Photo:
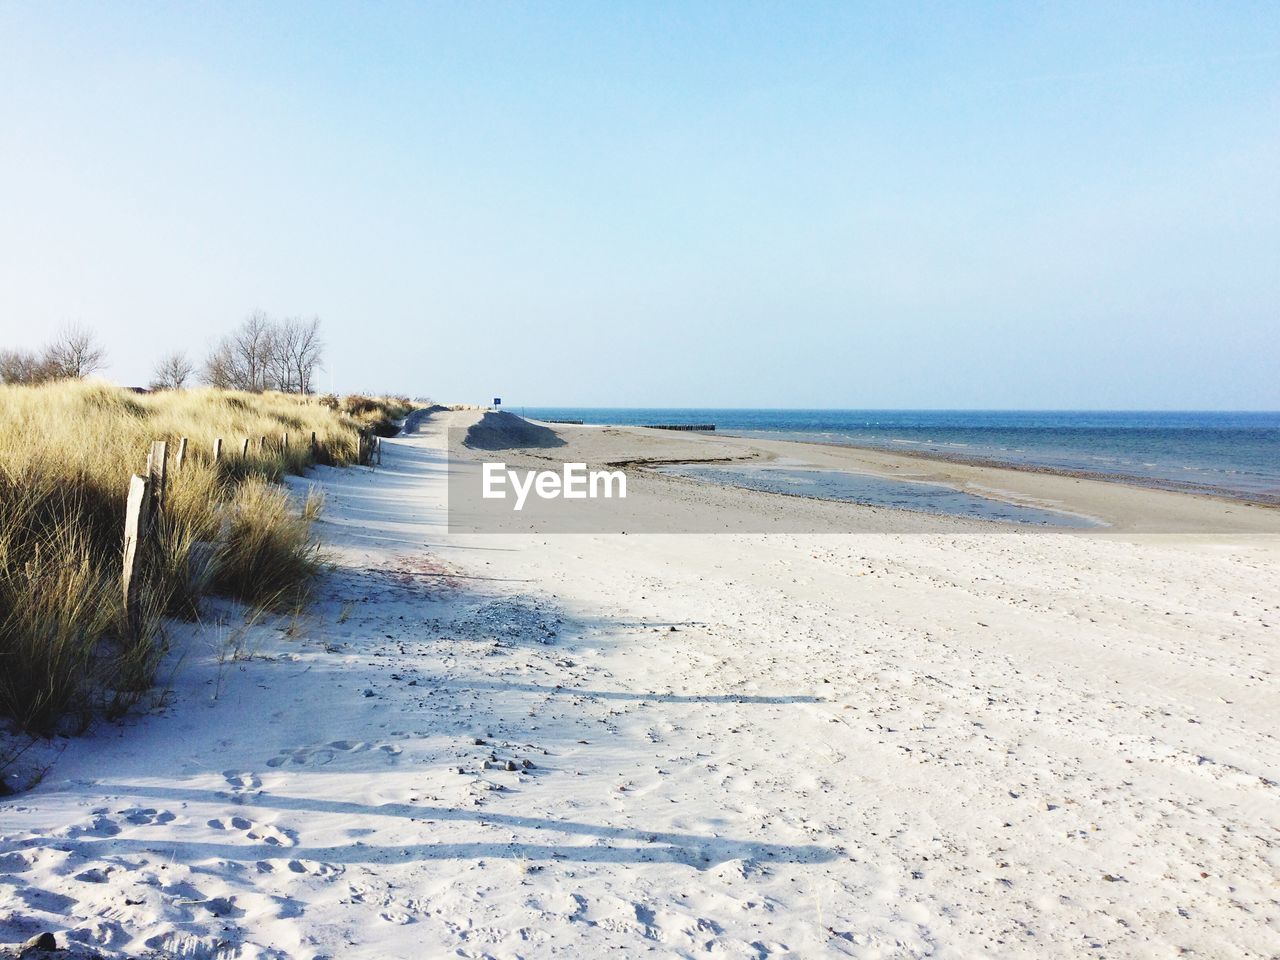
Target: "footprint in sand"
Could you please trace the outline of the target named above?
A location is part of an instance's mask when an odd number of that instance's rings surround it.
[[[25,872],[31,868],[32,864],[27,858],[16,852],[12,852],[0,855],[0,874],[5,874]]]
[[[228,789],[223,790],[218,792],[218,796],[237,804],[243,804],[261,794],[262,779],[251,771],[228,770],[223,772],[223,777]]]
[[[351,755],[375,750],[390,759],[400,754],[403,750],[399,746],[384,743],[380,744],[347,740],[339,740],[318,746],[282,750],[275,756],[266,761],[268,767],[276,768],[286,765],[314,766],[328,764],[340,755]]]
[[[92,947],[119,948],[130,938],[125,928],[118,920],[94,919],[87,924],[66,932],[66,937],[70,941]]]
[[[159,810],[152,808],[130,808],[117,812],[124,818],[127,823],[135,825],[159,825],[169,823],[175,819],[175,814],[166,810]]]
[[[295,874],[332,879],[341,873],[343,868],[337,865],[319,861],[295,859],[288,862],[287,868]]]
[[[279,919],[295,919],[304,915],[305,909],[303,903],[295,899],[287,897],[271,897],[271,901],[275,904],[276,908],[275,916]]]
[[[51,890],[34,887],[26,887],[14,891],[13,895],[30,909],[57,915],[66,915],[80,902],[74,898]]]
[[[86,836],[103,838],[117,836],[121,831],[120,825],[103,811],[94,811],[94,815],[87,825],[79,824],[74,824],[55,831],[53,835],[75,839]]]
[[[53,836],[74,839],[85,837],[107,838],[119,835],[124,827],[131,825],[142,826],[150,826],[166,824],[177,818],[169,811],[150,808],[129,808],[117,811],[112,816],[105,807],[91,811],[92,818],[86,823],[75,823],[54,831]]]
[[[257,775],[251,772],[231,771],[224,771],[223,775],[226,782],[232,790],[238,792],[255,791],[261,789],[262,781]]]
[[[217,830],[244,832],[248,839],[275,846],[292,847],[298,845],[298,837],[296,831],[267,824],[260,824],[241,816],[234,816],[226,819],[211,819],[206,823],[211,828]]]

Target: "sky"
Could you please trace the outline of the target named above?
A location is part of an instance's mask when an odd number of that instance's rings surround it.
[[[33,347],[68,322],[92,329],[107,347],[113,380],[144,384],[160,355],[181,348],[197,357],[252,311],[321,318],[328,347],[322,385],[476,403],[500,395],[507,405],[1082,409],[1280,409],[1280,3],[605,3],[0,3],[0,347]]]

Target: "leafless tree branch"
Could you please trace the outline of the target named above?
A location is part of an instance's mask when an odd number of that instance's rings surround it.
[[[194,365],[183,351],[175,351],[162,358],[156,365],[150,387],[154,389],[181,389],[193,375],[195,371]]]

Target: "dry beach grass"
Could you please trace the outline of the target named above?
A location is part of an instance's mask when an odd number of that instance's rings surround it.
[[[165,616],[193,616],[200,595],[211,590],[251,603],[271,605],[296,600],[315,568],[316,554],[308,529],[319,503],[310,501],[300,512],[274,480],[304,470],[313,460],[308,441],[313,430],[326,461],[342,465],[358,458],[360,432],[380,420],[408,412],[396,402],[360,400],[359,418],[309,397],[210,390],[173,391],[142,395],[104,384],[69,380],[38,386],[0,386],[0,690],[0,715],[25,731],[41,733],[123,711],[149,687],[163,646],[161,625]],[[151,440],[168,439],[171,450],[181,436],[190,443],[182,469],[171,473],[164,510],[154,525],[143,573],[140,627],[127,630],[120,580],[125,498],[130,476],[141,470]],[[215,542],[212,559],[197,577],[189,562],[196,543]],[[225,439],[224,456],[215,462],[211,447],[218,436]],[[285,432],[299,438],[285,450],[278,441]],[[241,438],[253,438],[249,454],[240,456]]]

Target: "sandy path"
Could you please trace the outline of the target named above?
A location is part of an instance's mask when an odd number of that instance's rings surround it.
[[[1272,956],[1280,943],[1276,625],[1280,622],[1280,552],[1274,539],[1112,538],[1040,535],[447,536],[440,434],[391,442],[381,470],[320,471],[336,565],[307,619],[248,632],[244,659],[220,666],[213,648],[235,633],[233,623],[196,634],[164,708],[70,746],[40,788],[0,804],[0,942],[48,928],[110,951],[203,957],[515,957],[597,955],[613,946],[660,956],[1177,956]]]

